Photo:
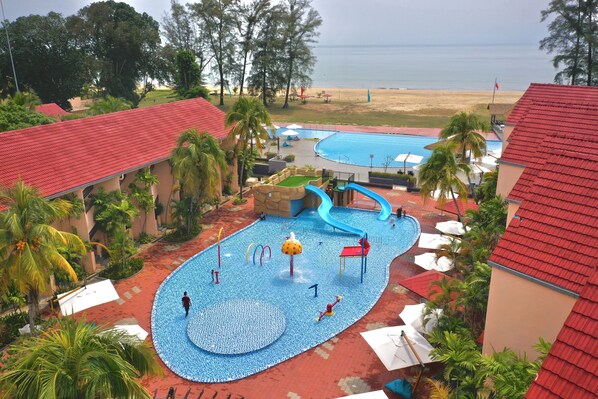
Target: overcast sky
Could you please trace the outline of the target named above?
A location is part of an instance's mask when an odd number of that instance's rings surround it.
[[[546,23],[540,23],[540,11],[547,7],[549,0],[313,0],[313,5],[321,14],[323,21],[319,45],[396,45],[491,44],[535,44],[547,34]],[[94,1],[80,0],[3,0],[6,18],[12,21],[18,17],[31,14],[44,15],[51,11],[57,11],[67,16],[75,13],[81,8]],[[123,0],[140,12],[146,12],[160,22],[164,14],[170,8],[170,0]]]

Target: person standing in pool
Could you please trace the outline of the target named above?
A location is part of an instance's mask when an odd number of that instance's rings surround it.
[[[191,306],[192,305],[191,300],[186,291],[185,290],[184,295],[182,298],[182,304],[186,312],[185,317],[187,317],[189,313],[189,309]]]

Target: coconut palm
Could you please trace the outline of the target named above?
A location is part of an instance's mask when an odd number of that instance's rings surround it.
[[[455,157],[455,144],[450,144],[436,147],[427,162],[422,165],[419,174],[418,179],[422,196],[424,200],[432,193],[438,189],[439,195],[438,203],[440,207],[444,206],[448,193],[452,197],[457,211],[458,220],[461,221],[461,215],[459,206],[455,196],[455,190],[461,198],[467,199],[467,187],[457,176],[459,171],[469,172],[469,167],[462,163],[458,163]]]
[[[72,205],[67,201],[58,199],[50,201],[42,198],[38,189],[24,185],[23,181],[18,180],[10,187],[0,187],[0,208],[6,208],[0,215],[0,284],[7,286],[13,281],[19,291],[27,296],[29,307],[29,320],[32,332],[38,311],[39,295],[48,291],[50,274],[57,269],[68,274],[73,281],[77,281],[77,276],[70,264],[59,251],[60,246],[81,254],[86,252],[85,245],[77,235],[60,231],[51,226],[52,223],[68,216]]]
[[[466,162],[468,152],[472,158],[482,157],[486,151],[486,140],[479,132],[489,128],[483,123],[477,115],[462,112],[451,117],[448,125],[441,130],[440,137],[444,139],[449,143],[454,143],[461,156],[462,162]]]
[[[74,398],[148,398],[152,397],[138,381],[138,378],[147,375],[157,375],[163,373],[149,346],[135,338],[113,330],[109,330],[69,318],[62,318],[56,327],[43,332],[41,336],[23,341],[10,348],[11,356],[3,374],[0,375],[0,383],[3,391],[13,398]]]
[[[107,96],[105,99],[99,100],[92,104],[89,112],[93,115],[97,115],[110,113],[125,110],[132,109],[132,104],[124,98],[115,97],[111,96]]]
[[[173,168],[173,175],[180,182],[182,195],[190,199],[189,204],[198,206],[211,201],[220,194],[220,172],[225,170],[227,166],[224,152],[220,147],[218,141],[207,133],[198,134],[197,130],[193,129],[182,132],[177,141],[177,146],[173,149],[171,161]],[[187,223],[187,234],[189,234],[191,225]]]
[[[226,116],[225,122],[227,126],[234,125],[229,134],[230,139],[236,141],[234,158],[236,160],[240,151],[243,155],[241,164],[239,180],[240,190],[240,198],[242,198],[243,185],[244,181],[245,156],[249,142],[252,150],[254,143],[258,150],[262,150],[268,137],[267,127],[271,126],[271,120],[269,114],[263,104],[257,98],[251,97],[241,97],[233,106]]]

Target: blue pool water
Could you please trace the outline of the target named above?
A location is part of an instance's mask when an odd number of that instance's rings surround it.
[[[377,220],[378,211],[367,211],[333,207],[331,213],[335,218],[366,230],[372,246],[369,255],[364,282],[360,284],[360,258],[347,259],[341,280],[339,277],[339,254],[344,246],[357,244],[358,237],[334,230],[323,222],[314,209],[307,209],[296,218],[269,217],[264,221],[259,221],[221,241],[220,285],[212,284],[211,269],[217,269],[217,246],[213,245],[187,261],[167,278],[158,289],[152,310],[152,334],[155,347],[162,360],[176,374],[189,380],[201,382],[222,382],[243,378],[275,365],[322,343],[341,332],[364,316],[378,300],[388,282],[388,268],[392,259],[408,250],[415,242],[420,232],[419,223],[412,217],[397,219],[395,229],[390,222]],[[216,324],[224,340],[236,335],[239,341],[255,341],[256,345],[263,341],[262,334],[275,341],[261,349],[254,350],[254,342],[246,342],[239,345],[239,351],[253,350],[242,354],[222,354],[221,348],[211,351],[201,349],[190,340],[188,332],[200,346],[216,347],[220,344],[200,337],[211,333],[197,321],[213,312],[221,304],[224,310],[232,301],[251,301],[273,305],[277,310],[271,310],[273,318],[280,319],[279,310],[285,318],[280,322],[271,322],[267,318],[257,317],[252,331],[235,332],[246,318],[245,312],[222,311],[221,315],[226,322]],[[289,276],[289,256],[282,254],[280,247],[292,230],[303,245],[303,253],[294,257],[294,277]],[[257,253],[255,266],[252,261],[253,249],[249,252],[246,264],[246,250],[251,243],[271,246],[273,256],[268,260],[268,250],[264,252],[263,265],[259,264],[261,249]],[[334,308],[335,316],[323,318],[319,323],[315,319],[337,295],[343,295],[342,299]],[[181,303],[182,292],[187,290],[192,300],[190,315],[186,319]],[[313,284],[318,284],[318,298],[314,296]],[[284,332],[277,338],[282,323]],[[191,324],[195,320],[197,327]]]
[[[438,138],[408,135],[338,132],[326,130],[297,129],[300,138],[317,138],[321,140],[314,147],[319,156],[337,162],[362,166],[384,167],[386,162],[390,161],[387,166],[396,168],[403,167],[405,163],[393,161],[398,155],[409,153],[425,157],[420,163],[426,162],[433,151],[423,148],[427,145],[437,142]],[[487,152],[502,148],[502,142],[497,140],[487,140]],[[277,132],[278,136],[287,129],[281,128]],[[408,162],[405,166],[413,166],[417,164]],[[374,155],[373,159],[369,155]]]

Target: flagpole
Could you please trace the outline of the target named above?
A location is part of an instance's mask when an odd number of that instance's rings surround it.
[[[492,104],[494,103],[496,89],[497,83],[497,79],[495,76],[495,83],[493,89]]]
[[[16,73],[16,71],[10,42],[8,30],[8,26],[4,11],[2,0],[0,0],[0,7],[2,12],[3,24],[5,30],[9,55],[12,67],[13,75],[15,83],[15,87],[18,94],[19,90],[20,92]]]

